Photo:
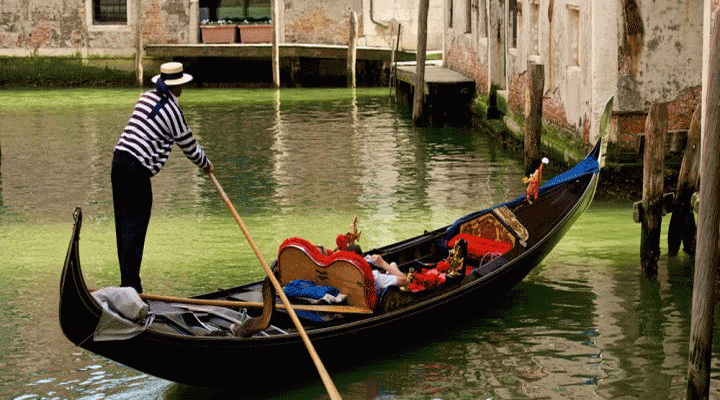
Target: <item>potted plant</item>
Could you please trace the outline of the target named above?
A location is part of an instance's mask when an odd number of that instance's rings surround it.
[[[247,20],[238,25],[241,43],[271,43],[272,39],[272,26],[269,20],[259,21],[249,21]]]
[[[237,43],[237,25],[231,21],[223,20],[218,21],[203,21],[200,25],[203,43]]]

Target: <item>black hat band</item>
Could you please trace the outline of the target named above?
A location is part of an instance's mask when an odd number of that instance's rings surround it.
[[[182,72],[174,73],[162,73],[160,74],[160,78],[164,81],[166,81],[174,79],[178,79],[183,77],[184,73],[181,71]]]

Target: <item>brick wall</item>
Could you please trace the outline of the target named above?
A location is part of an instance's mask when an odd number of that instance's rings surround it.
[[[142,31],[143,39],[146,43],[161,44],[168,44],[189,43],[189,34],[188,27],[190,19],[189,12],[189,4],[185,1],[153,0],[151,1],[143,0],[142,21],[143,30]]]
[[[505,67],[509,111],[516,114],[525,114],[526,64],[532,58],[545,65],[546,81],[543,105],[543,119],[557,127],[571,130],[587,142],[597,132],[600,114],[607,98],[614,94],[617,127],[615,136],[620,147],[634,149],[637,138],[644,130],[645,114],[653,101],[665,101],[668,105],[670,130],[687,129],[700,95],[700,76],[702,4],[695,2],[657,2],[650,0],[632,0],[639,6],[631,16],[620,6],[609,6],[610,2],[574,1],[518,0],[518,9],[524,12],[514,48],[506,44],[494,53],[487,50],[488,43],[503,42],[503,29],[492,30],[486,40],[477,32],[465,33],[449,27],[444,33],[446,66],[476,79],[478,91],[488,91],[488,53],[496,60],[493,80],[500,82],[505,78],[498,70]],[[570,6],[578,9],[579,38],[577,60],[572,60],[567,49],[567,23],[562,17]],[[498,8],[496,16],[491,6],[488,22],[491,29],[495,20],[502,21],[504,9]],[[457,12],[452,25],[464,27],[465,13]],[[590,36],[594,22],[607,33],[598,37]],[[533,25],[531,11],[538,4],[539,20]],[[616,23],[605,24],[595,18],[596,14]],[[544,39],[542,45],[536,49],[538,36]],[[606,68],[593,68],[602,64],[608,60]],[[626,29],[627,21],[636,24]],[[557,16],[551,24],[552,15]]]
[[[286,12],[285,27],[285,38],[288,43],[321,43],[345,45],[348,43],[349,33],[349,20],[348,15],[337,16],[333,16],[329,14],[326,8],[318,6],[298,13],[290,13]],[[359,22],[358,30],[361,31],[362,20],[360,18]]]
[[[668,130],[684,130],[688,129],[695,109],[700,102],[701,92],[701,87],[687,88],[674,100],[667,102],[668,112]],[[617,147],[623,151],[635,151],[638,145],[640,136],[644,134],[647,113],[643,111],[618,113],[616,117],[617,129]]]
[[[481,62],[477,51],[475,47],[471,45],[465,40],[455,40],[446,50],[444,56],[444,62],[446,66],[469,77],[474,79],[476,83],[476,92],[480,93],[487,94],[489,85],[488,82],[487,65]]]
[[[303,1],[286,2],[283,14],[285,41],[289,43],[315,43],[347,45],[349,36],[349,14],[352,9],[358,15],[358,31],[363,33],[363,0],[305,0]]]
[[[527,85],[527,71],[523,71],[522,73],[511,76],[509,80],[508,91],[508,107],[512,113],[520,115],[525,115],[525,109]],[[543,119],[558,127],[568,127],[568,123],[562,98],[558,95],[558,90],[551,92],[546,91],[543,100]]]
[[[26,0],[4,0],[2,4],[0,15],[0,55],[12,55],[21,56],[34,55],[73,56],[79,54],[105,56],[133,57],[135,50],[135,41],[133,1],[128,1],[129,19],[127,24],[109,25],[95,25],[87,15],[91,10],[92,0],[47,0],[30,2]],[[142,34],[146,43],[188,43],[189,0],[143,0],[141,13],[143,23]]]

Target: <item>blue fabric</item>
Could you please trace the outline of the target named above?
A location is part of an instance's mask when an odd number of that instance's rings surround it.
[[[161,78],[158,78],[156,82],[156,91],[162,100],[158,101],[149,115],[148,114],[148,119],[153,118],[165,104],[169,101],[170,97],[170,90],[168,86],[164,82]]]
[[[284,291],[287,296],[292,297],[305,297],[315,299],[322,299],[325,295],[329,294],[336,297],[340,292],[337,288],[330,286],[321,286],[314,282],[307,280],[301,280],[297,279],[290,282],[285,286]]]
[[[580,162],[573,168],[553,178],[540,187],[541,190],[549,188],[584,175],[595,173],[599,171],[599,164],[597,159],[593,157],[587,157]]]
[[[541,194],[545,190],[584,175],[596,173],[599,171],[599,164],[597,158],[591,155],[589,155],[569,170],[552,178],[539,188]],[[490,210],[490,208],[477,211],[460,218],[453,223],[447,230],[444,239],[449,240],[459,232],[460,225],[481,215]],[[525,200],[525,194],[515,199],[501,204],[495,207],[506,206],[511,207]]]
[[[322,312],[306,311],[302,310],[295,310],[296,315],[301,318],[302,318],[316,322],[325,322],[329,320],[324,314],[329,314]]]

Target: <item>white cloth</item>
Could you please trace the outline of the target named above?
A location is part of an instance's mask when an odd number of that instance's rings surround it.
[[[393,285],[397,285],[398,277],[388,274],[382,272],[375,269],[372,270],[376,285],[377,286],[382,289],[386,288]]]
[[[106,287],[91,293],[102,307],[103,311],[95,331],[94,338],[95,341],[121,340],[129,339],[146,330],[149,322],[147,318],[148,314],[148,306],[141,298],[135,289],[131,287]]]

